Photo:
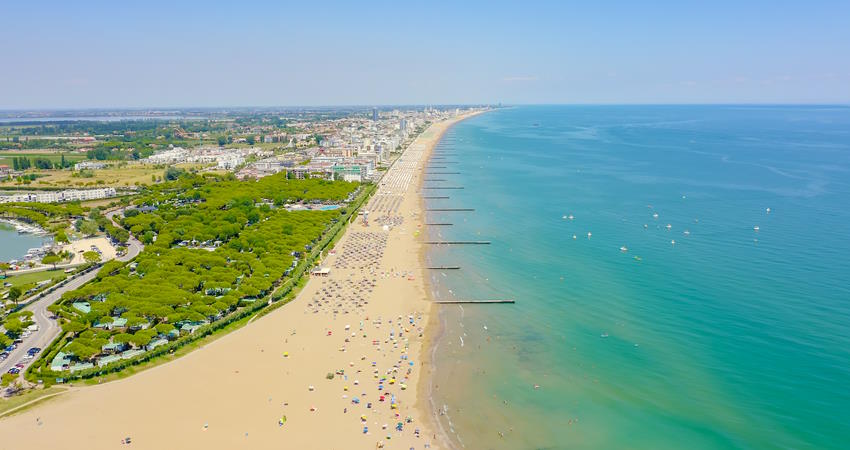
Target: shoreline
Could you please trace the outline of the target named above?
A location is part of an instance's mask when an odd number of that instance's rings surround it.
[[[439,420],[437,414],[438,408],[434,401],[434,389],[433,380],[436,369],[435,362],[439,341],[444,332],[444,324],[441,318],[442,309],[434,300],[434,288],[428,275],[427,264],[427,247],[419,241],[418,247],[421,277],[423,281],[426,299],[430,304],[428,308],[428,317],[419,358],[422,362],[423,368],[427,367],[419,381],[417,388],[417,409],[440,448],[454,449],[455,445]],[[478,111],[457,118],[444,128],[434,142],[425,152],[422,163],[423,168],[417,177],[416,189],[420,191],[424,181],[424,168],[430,160],[434,149],[439,143],[447,131],[460,122],[489,111]],[[420,194],[418,200],[421,213],[420,220],[422,225],[423,237],[425,236],[426,208],[425,200]]]
[[[47,236],[51,234],[42,227],[14,219],[6,218],[0,218],[0,223],[4,224],[12,228],[20,234],[29,234],[39,236]]]

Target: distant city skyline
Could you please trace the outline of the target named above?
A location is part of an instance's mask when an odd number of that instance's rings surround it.
[[[37,109],[322,106],[418,104],[544,104],[552,103],[609,104],[708,103],[850,103],[850,27],[846,27],[850,3],[835,1],[785,3],[720,1],[698,6],[669,1],[646,4],[624,1],[566,4],[562,2],[430,2],[426,4],[383,2],[349,4],[332,2],[284,5],[266,1],[248,1],[233,5],[153,1],[137,5],[97,1],[65,2],[11,2],[3,7],[5,21],[0,33],[4,47],[0,77],[0,109]]]

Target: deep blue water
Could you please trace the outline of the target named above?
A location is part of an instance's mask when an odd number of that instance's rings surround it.
[[[462,266],[462,270],[431,273],[439,297],[517,299],[517,304],[443,308],[445,328],[436,351],[435,403],[446,410],[440,421],[454,439],[469,448],[846,448],[850,436],[850,108],[825,106],[532,106],[498,110],[459,123],[446,134],[435,152],[460,175],[441,175],[433,185],[458,185],[447,200],[429,200],[428,206],[476,208],[474,213],[430,213],[432,221],[455,223],[449,227],[432,227],[428,233],[435,238],[489,240],[493,245],[437,248],[429,253],[431,263]]]

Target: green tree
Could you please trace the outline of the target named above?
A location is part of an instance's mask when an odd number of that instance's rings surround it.
[[[86,262],[89,263],[96,263],[100,262],[102,258],[100,254],[94,251],[88,251],[83,253],[83,257]]]
[[[181,169],[174,167],[168,167],[165,171],[164,176],[167,181],[173,181],[178,179],[181,175],[185,173],[185,171]]]
[[[86,236],[92,236],[96,234],[100,230],[96,222],[89,220],[87,220],[82,222],[78,230]]]
[[[18,301],[18,300],[22,294],[21,290],[18,286],[14,286],[10,288],[9,293],[8,291],[9,296],[8,298],[14,302],[17,307]]]
[[[154,234],[152,231],[148,230],[143,233],[139,238],[141,242],[147,245],[147,244],[151,244],[153,242]]]
[[[55,240],[60,243],[66,243],[70,242],[68,237],[64,230],[60,230],[56,232],[55,236]]]
[[[77,339],[68,344],[65,348],[66,351],[75,355],[80,359],[85,361],[90,360],[94,356],[100,353],[100,348],[95,348],[79,341],[81,339]]]
[[[20,318],[14,317],[16,318],[7,319],[4,325],[5,329],[10,333],[15,335],[19,335],[24,329],[26,327],[24,322],[19,319]]]
[[[10,269],[10,264],[6,262],[0,262],[0,270],[2,270],[4,276],[6,276],[6,272]]]
[[[70,321],[62,324],[62,330],[67,333],[71,333],[76,334],[81,332],[87,329],[87,325],[78,321],[74,320],[75,321]]]
[[[44,256],[41,260],[42,264],[49,265],[53,265],[54,270],[56,268],[56,264],[60,262],[62,258],[58,255],[53,254],[49,254]]]
[[[0,384],[4,387],[8,386],[12,383],[17,379],[17,376],[9,373],[4,373],[0,379]]]
[[[246,137],[246,142],[250,145],[254,145],[255,143],[255,137],[254,135],[250,135]]]

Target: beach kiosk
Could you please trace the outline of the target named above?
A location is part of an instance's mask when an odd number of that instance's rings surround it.
[[[330,268],[326,267],[316,267],[310,272],[311,276],[315,276],[326,277],[330,274]]]

